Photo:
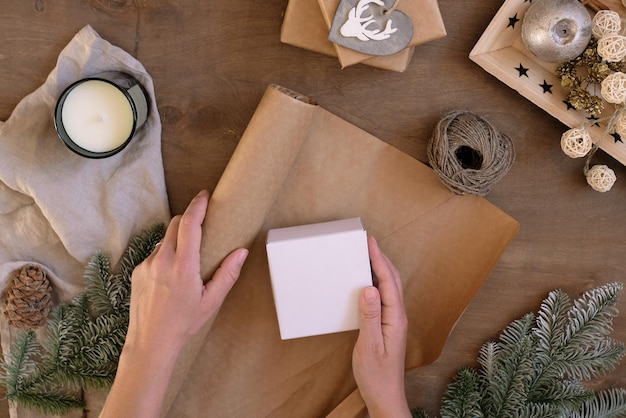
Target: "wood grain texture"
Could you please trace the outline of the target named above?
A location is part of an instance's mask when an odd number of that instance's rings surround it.
[[[436,414],[444,388],[459,367],[473,365],[482,342],[496,338],[500,330],[514,319],[536,308],[551,289],[561,288],[573,295],[607,282],[626,281],[626,168],[601,152],[594,161],[610,165],[619,179],[611,192],[600,194],[587,187],[582,171],[584,162],[567,158],[560,149],[559,139],[566,127],[469,60],[468,54],[503,2],[496,0],[468,0],[461,5],[451,0],[439,1],[448,36],[417,47],[409,68],[402,74],[358,65],[341,70],[337,59],[279,43],[280,26],[287,1],[233,0],[226,2],[167,0],[32,0],[20,1],[0,0],[0,120],[6,120],[19,100],[40,85],[54,65],[58,53],[80,28],[89,23],[106,39],[136,56],[153,75],[163,128],[163,156],[172,213],[181,213],[199,188],[214,188],[267,85],[275,82],[314,98],[320,105],[423,162],[426,158],[426,145],[437,120],[447,110],[466,109],[482,115],[514,140],[518,157],[510,173],[492,189],[488,199],[521,222],[521,230],[454,329],[439,361],[409,372],[406,379],[409,402]],[[597,387],[626,386],[626,362],[598,383]],[[621,299],[613,337],[626,342],[626,296]],[[0,417],[7,416],[3,405]]]

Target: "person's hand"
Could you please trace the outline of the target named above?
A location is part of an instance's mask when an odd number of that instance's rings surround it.
[[[200,272],[200,248],[202,232],[201,227],[208,205],[209,193],[204,189],[190,203],[183,215],[175,217],[171,220],[161,244],[157,246],[151,255],[133,271],[129,330],[127,336],[127,343],[156,348],[164,348],[179,350],[205,323],[219,308],[237,279],[248,252],[245,248],[238,249],[225,258],[211,280],[204,284]]]
[[[149,418],[158,417],[177,358],[186,342],[215,314],[239,276],[243,264],[249,252],[243,248],[237,249],[225,258],[211,280],[204,285],[200,272],[200,260],[201,226],[207,210],[209,194],[203,190],[191,202],[183,215],[174,217],[170,223],[161,244],[133,271],[132,278],[129,325],[125,342],[119,361],[116,377],[101,413],[100,418],[116,418],[125,416],[137,418]]]
[[[353,368],[355,379],[371,417],[411,417],[406,398],[404,387],[404,375],[407,327],[407,320],[402,293],[402,284],[398,270],[381,251],[376,241],[370,237],[368,241],[370,259],[374,273],[378,280],[378,285],[365,288],[362,293],[359,306],[360,314],[360,331],[353,353]]]

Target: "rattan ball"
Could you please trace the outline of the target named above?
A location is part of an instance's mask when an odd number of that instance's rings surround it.
[[[601,10],[596,13],[593,19],[592,24],[592,33],[597,40],[607,35],[620,33],[621,27],[621,17],[617,12],[609,10]]]
[[[605,36],[598,40],[597,49],[598,54],[605,60],[609,62],[619,62],[626,57],[626,37],[618,34],[611,34]]]
[[[604,99],[608,102],[616,104],[624,102],[626,99],[626,74],[620,72],[616,72],[611,74],[604,79],[601,84],[601,93]]]
[[[613,170],[605,165],[595,165],[588,170],[586,174],[587,183],[595,190],[599,192],[606,192],[610,190],[614,184],[616,180],[616,176]]]
[[[592,148],[592,139],[587,129],[573,128],[563,133],[561,140],[561,148],[566,155],[572,158],[580,158],[586,156]]]

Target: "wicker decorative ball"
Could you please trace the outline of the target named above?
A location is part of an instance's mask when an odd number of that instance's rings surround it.
[[[599,39],[607,35],[616,34],[620,32],[621,28],[621,19],[620,15],[616,12],[611,10],[601,10],[597,12],[592,21],[592,33],[595,38]]]
[[[561,148],[566,155],[572,158],[580,158],[586,156],[592,148],[593,143],[590,134],[586,129],[573,128],[563,133],[561,140]]]
[[[608,62],[618,62],[622,60],[626,57],[626,37],[618,34],[605,35],[605,36],[598,40],[597,51],[602,58]]]
[[[608,102],[616,104],[624,102],[626,99],[626,74],[620,72],[616,72],[609,75],[602,81],[601,86],[601,93],[604,99]]]
[[[606,192],[610,190],[614,184],[616,180],[616,176],[614,171],[605,165],[595,165],[588,170],[586,174],[587,183],[595,190],[599,192]]]

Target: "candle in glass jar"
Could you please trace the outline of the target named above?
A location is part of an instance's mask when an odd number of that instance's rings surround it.
[[[130,137],[133,131],[134,123],[133,109],[127,97],[114,84],[101,80],[86,80],[73,88],[67,95],[64,101],[61,116],[63,126],[67,134],[76,145],[88,151],[99,153],[113,150],[124,144]]]

